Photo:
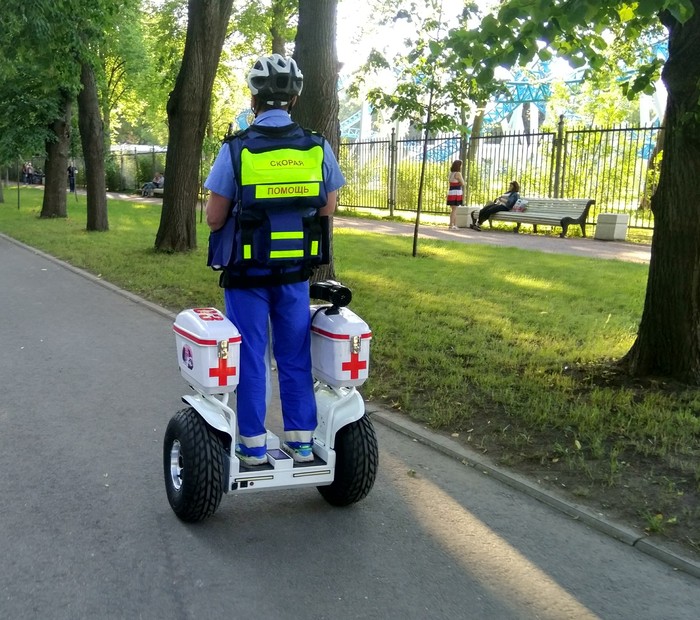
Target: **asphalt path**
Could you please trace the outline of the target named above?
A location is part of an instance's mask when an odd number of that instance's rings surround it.
[[[370,496],[347,509],[332,508],[313,488],[224,497],[217,514],[199,525],[182,524],[173,514],[166,500],[162,474],[162,440],[165,426],[188,388],[178,374],[171,314],[70,267],[0,236],[0,300],[3,392],[0,404],[0,618],[137,618],[154,619],[237,618],[374,619],[562,619],[566,618],[695,619],[700,601],[700,583],[694,577],[593,529],[467,465],[384,425],[375,423],[380,446],[380,473]]]
[[[584,257],[642,263],[648,263],[650,259],[650,246],[626,242],[597,240],[593,238],[569,237],[564,238],[524,233],[514,234],[497,229],[491,230],[487,225],[480,232],[465,228],[449,231],[445,225],[435,225],[435,221],[419,225],[419,238],[434,239],[470,244],[494,245],[501,247],[514,247],[527,250],[559,254],[567,254]],[[334,226],[338,228],[349,228],[384,234],[408,236],[414,236],[415,224],[403,222],[357,218],[337,215],[334,219]]]

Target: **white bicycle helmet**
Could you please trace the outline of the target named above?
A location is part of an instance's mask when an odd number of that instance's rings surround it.
[[[256,62],[248,74],[247,81],[252,94],[257,97],[263,99],[270,105],[286,105],[292,96],[297,96],[302,92],[303,84],[303,76],[294,59],[284,57],[279,54],[271,54],[273,55],[260,57]]]

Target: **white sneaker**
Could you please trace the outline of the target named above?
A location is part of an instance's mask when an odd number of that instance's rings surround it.
[[[267,463],[267,456],[256,456],[244,454],[241,450],[239,446],[237,446],[235,452],[236,457],[238,458],[240,462],[247,466],[257,466],[262,465]]]
[[[302,443],[294,447],[290,446],[287,442],[283,442],[281,447],[283,451],[290,455],[295,462],[303,463],[304,462],[314,462],[314,456],[311,443]]]

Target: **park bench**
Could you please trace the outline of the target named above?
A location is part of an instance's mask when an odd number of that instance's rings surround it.
[[[208,191],[202,188],[201,187],[198,196],[198,200],[205,203],[208,197]],[[163,197],[164,192],[164,188],[155,188],[151,191],[153,191],[153,197]]]
[[[573,224],[578,224],[582,232],[582,236],[586,238],[586,222],[590,208],[596,201],[592,199],[564,198],[531,198],[523,197],[522,201],[527,201],[524,212],[514,210],[494,213],[488,221],[492,227],[492,220],[512,222],[517,223],[514,232],[518,232],[522,223],[533,225],[533,231],[537,233],[537,225],[561,226],[562,230],[560,237],[565,237],[569,226]]]

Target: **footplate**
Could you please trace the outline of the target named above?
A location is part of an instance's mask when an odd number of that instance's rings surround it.
[[[267,448],[267,464],[255,466],[246,466],[234,455],[231,459],[230,477],[228,490],[232,492],[264,490],[275,488],[290,488],[300,486],[321,486],[333,483],[335,456],[335,451],[317,450],[314,446],[314,460],[302,463],[295,462],[292,457],[279,448]],[[323,456],[317,452],[324,452]]]

